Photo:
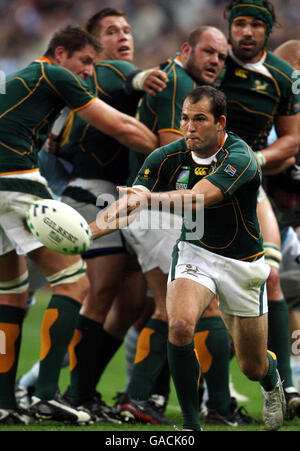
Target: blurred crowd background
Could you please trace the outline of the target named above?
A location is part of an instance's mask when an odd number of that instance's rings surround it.
[[[192,30],[199,25],[215,25],[227,34],[227,24],[223,16],[226,0],[83,0],[0,0],[0,70],[8,74],[17,70],[44,53],[49,39],[55,30],[68,24],[84,26],[87,19],[96,12],[105,7],[111,7],[123,9],[128,15],[129,22],[132,26],[135,39],[135,64],[146,69],[164,60],[178,51],[181,44]],[[287,39],[300,39],[300,0],[273,0],[279,24],[274,30],[269,43],[270,51]]]

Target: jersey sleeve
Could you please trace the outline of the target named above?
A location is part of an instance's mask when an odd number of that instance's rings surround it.
[[[49,86],[63,101],[69,108],[75,112],[82,110],[95,100],[96,98],[88,89],[84,81],[74,73],[71,71],[62,67],[54,65],[50,65],[44,69],[45,73],[45,78]]]
[[[166,132],[164,131],[176,132],[182,136],[182,132],[180,126],[182,103],[185,93],[183,93],[181,87],[170,81],[162,92],[158,93],[153,97],[148,94],[144,96],[140,107],[138,113],[139,118],[143,123],[147,123],[148,116],[151,112],[155,122],[155,126],[157,133]]]
[[[170,190],[170,186],[168,184],[168,178],[167,159],[162,147],[154,151],[147,157],[138,173],[138,174],[132,186],[143,186],[150,191],[165,191]]]
[[[127,76],[131,73],[137,69],[135,65],[126,61],[116,61],[104,60],[96,64],[97,84],[97,91],[101,93],[109,96],[109,93],[121,90],[125,91],[126,85]]]
[[[281,94],[279,102],[277,114],[280,116],[291,116],[300,113],[300,75],[299,71],[294,71],[292,67],[287,64],[283,67],[286,69],[284,73],[282,70],[281,79],[281,84],[280,86]]]
[[[257,163],[253,152],[249,146],[236,144],[229,150],[231,151],[225,150],[226,156],[209,175],[204,177],[216,186],[223,192],[225,199],[228,198],[234,194],[236,190],[257,177],[258,179],[257,184],[259,184],[261,177],[261,169]]]

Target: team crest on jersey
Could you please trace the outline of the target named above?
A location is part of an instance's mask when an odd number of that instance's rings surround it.
[[[252,89],[260,93],[267,94],[267,89],[269,85],[268,82],[263,82],[259,80],[255,80],[255,87]]]
[[[181,189],[187,189],[189,181],[190,175],[190,167],[186,166],[183,166],[177,178],[176,183],[176,189],[180,190]]]
[[[229,165],[228,164],[224,170],[228,175],[233,176],[235,175],[236,171],[236,170],[233,166]]]

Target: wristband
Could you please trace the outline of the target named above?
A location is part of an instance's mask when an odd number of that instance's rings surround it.
[[[263,152],[258,151],[253,153],[255,154],[255,157],[257,161],[261,167],[265,165],[266,163],[266,159],[262,153]]]
[[[135,91],[136,90],[143,90],[143,86],[145,81],[149,75],[150,74],[153,72],[153,69],[149,69],[144,71],[139,72],[133,77],[132,81],[132,85]]]

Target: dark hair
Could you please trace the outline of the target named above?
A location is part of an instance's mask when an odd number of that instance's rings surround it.
[[[83,49],[86,45],[90,45],[95,48],[96,52],[100,52],[102,48],[99,42],[90,34],[86,31],[78,27],[68,26],[56,32],[51,39],[48,45],[48,47],[44,55],[44,56],[49,57],[54,57],[55,49],[60,46],[64,47],[68,51],[68,55],[71,56],[76,51]]]
[[[201,100],[205,97],[209,99],[211,104],[211,112],[215,119],[216,123],[222,115],[227,116],[227,103],[225,94],[221,91],[211,86],[204,85],[194,89],[185,96],[184,100],[189,99],[193,105],[194,104]]]
[[[237,4],[247,3],[251,3],[251,0],[231,0],[226,6],[224,11],[224,15],[225,19],[229,19],[229,15],[233,7]],[[271,13],[273,20],[274,24],[278,22],[277,21],[274,7],[272,3],[270,1],[266,0],[262,0],[262,2],[265,8]]]
[[[95,35],[98,31],[99,25],[99,21],[106,17],[113,16],[123,17],[127,18],[127,17],[126,13],[119,9],[109,8],[104,8],[92,16],[87,22],[85,27],[87,31],[91,34]]]

